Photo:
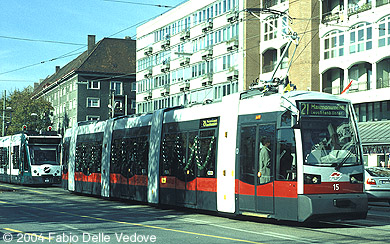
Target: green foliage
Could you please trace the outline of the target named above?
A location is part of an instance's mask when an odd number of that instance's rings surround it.
[[[42,98],[38,99],[31,99],[32,92],[29,88],[25,88],[25,89],[21,91],[17,90],[13,91],[11,94],[7,95],[6,103],[6,107],[11,107],[11,112],[8,110],[6,110],[6,122],[10,122],[6,129],[6,134],[11,135],[22,131],[22,126],[27,124],[27,130],[36,130],[34,131],[47,130],[48,125],[51,125],[51,121],[49,116],[50,112],[53,108],[50,103]],[[3,107],[3,97],[0,102],[1,106],[1,110]]]

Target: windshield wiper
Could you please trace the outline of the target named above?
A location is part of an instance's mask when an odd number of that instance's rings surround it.
[[[332,168],[333,167],[333,165],[338,172],[343,165],[344,165],[347,160],[348,159],[349,159],[352,154],[352,150],[353,149],[349,150],[347,154],[340,163],[336,163],[332,164]]]

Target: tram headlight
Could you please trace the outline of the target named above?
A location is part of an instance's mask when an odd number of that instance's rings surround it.
[[[363,173],[359,173],[361,174],[356,174],[350,175],[350,183],[353,184],[362,184],[363,182]]]
[[[307,184],[320,184],[321,182],[321,177],[320,175],[308,174],[304,174],[304,183]]]
[[[35,173],[37,173],[37,170],[32,171]]]

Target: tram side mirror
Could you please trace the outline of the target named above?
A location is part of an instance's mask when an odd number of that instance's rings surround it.
[[[298,117],[297,115],[291,115],[291,128],[295,129],[299,128],[299,124]]]

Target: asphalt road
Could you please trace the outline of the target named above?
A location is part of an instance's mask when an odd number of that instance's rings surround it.
[[[183,243],[187,244],[194,243],[371,243],[390,243],[390,207],[387,203],[370,206],[369,214],[366,220],[327,222],[306,224],[255,218],[227,216],[181,209],[159,208],[134,202],[116,201],[87,196],[72,194],[58,187],[29,187],[0,183],[0,243]]]

